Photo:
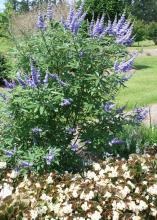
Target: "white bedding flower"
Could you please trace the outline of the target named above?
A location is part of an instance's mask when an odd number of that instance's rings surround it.
[[[52,199],[53,198],[48,196],[44,193],[43,193],[40,198],[42,200],[47,201],[51,201]]]
[[[141,220],[141,217],[139,216],[134,216],[133,215],[132,220]]]
[[[152,195],[157,195],[157,184],[155,184],[151,186],[147,189],[147,192],[151,194]]]
[[[124,188],[119,191],[121,192],[119,192],[123,199],[124,198],[130,193],[130,190],[128,186],[125,186]]]
[[[109,198],[113,195],[111,193],[107,191],[104,195],[103,197],[105,198]]]
[[[91,171],[88,171],[86,175],[87,178],[90,179],[94,179],[96,181],[100,180],[99,179],[95,172]]]
[[[97,211],[94,212],[94,213],[89,216],[91,220],[98,220],[102,218],[101,213]]]
[[[148,206],[145,201],[141,200],[140,201],[140,202],[138,206],[138,208],[141,212],[142,211],[148,208]]]
[[[152,216],[155,216],[156,218],[157,214],[157,209],[155,208],[151,208],[151,212]]]
[[[75,189],[72,193],[72,196],[75,198],[79,197],[78,196],[78,194],[76,190]]]
[[[101,170],[101,167],[99,163],[94,163],[93,166],[94,170],[97,171]]]
[[[5,162],[0,162],[0,169],[5,169],[7,167],[7,163]]]
[[[72,204],[64,204],[66,205],[62,208],[64,213],[67,214],[71,214],[73,210],[72,208]]]
[[[7,197],[12,195],[13,187],[12,188],[9,184],[5,183],[4,183],[3,187],[0,193],[0,199],[2,199],[2,200],[6,198],[7,198]]]
[[[81,208],[85,211],[86,211],[90,208],[87,203],[88,202],[84,202],[81,206]]]
[[[49,175],[46,181],[48,185],[49,184],[52,184],[53,182],[52,176]]]
[[[35,220],[38,216],[38,211],[36,210],[32,210],[34,209],[30,210],[30,213],[32,220]]]
[[[112,220],[119,220],[119,212],[115,211],[113,211],[113,213]]]

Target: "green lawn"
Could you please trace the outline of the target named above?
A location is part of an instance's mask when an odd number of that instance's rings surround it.
[[[149,49],[156,48],[157,48],[157,44],[156,46],[152,40],[146,40],[139,42],[139,45],[138,42],[136,42],[132,45],[134,46],[129,47],[133,49],[138,48],[136,49],[140,48],[145,48],[145,49],[149,48],[147,49],[151,48]]]
[[[136,106],[143,106],[150,105],[156,103],[157,103],[157,56],[147,56],[141,57],[143,56],[136,58],[135,67],[135,73],[134,73],[132,78],[128,81],[127,86],[127,88],[122,88],[119,94],[118,99],[119,103],[122,105],[126,104],[128,105],[128,109],[132,109]]]

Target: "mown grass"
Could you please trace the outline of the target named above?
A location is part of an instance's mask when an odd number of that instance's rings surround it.
[[[126,88],[122,88],[118,96],[118,100],[121,105],[127,104],[128,108],[128,110],[132,109],[136,106],[147,106],[152,104],[157,103],[157,56],[141,56],[136,59],[136,61],[134,67],[135,68],[135,72],[133,73],[133,77],[128,81],[127,86]]]

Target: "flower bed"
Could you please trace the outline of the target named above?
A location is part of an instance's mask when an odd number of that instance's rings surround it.
[[[80,220],[89,219],[93,220],[106,219],[112,219],[116,220],[121,219],[131,219],[135,220],[142,219],[156,219],[157,215],[157,175],[156,171],[157,167],[157,159],[153,156],[147,154],[142,156],[136,155],[131,155],[128,160],[120,160],[111,158],[99,163],[94,163],[92,168],[84,173],[83,175],[66,173],[61,176],[56,174],[55,172],[48,175],[39,176],[39,175],[28,174],[23,178],[18,176],[18,172],[14,171],[7,172],[3,169],[0,186],[0,219],[71,219]],[[1,163],[1,168],[5,165]]]

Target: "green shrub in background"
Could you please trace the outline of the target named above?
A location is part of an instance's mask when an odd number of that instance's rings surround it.
[[[149,23],[148,26],[148,39],[153,40],[156,46],[157,44],[157,22],[151,22],[153,23]]]
[[[10,67],[9,62],[6,57],[6,56],[1,53],[0,54],[0,83],[3,83],[3,79],[8,78],[8,72],[10,71]]]
[[[104,27],[102,18],[93,28],[92,34],[88,35],[80,27],[86,14],[82,14],[82,9],[79,9],[77,13],[72,9],[66,22],[62,20],[62,24],[54,21],[49,13],[49,22],[45,23],[41,14],[38,19],[38,31],[19,45],[16,55],[17,67],[21,67],[15,82],[9,82],[5,81],[7,87],[11,89],[10,93],[1,97],[4,101],[1,110],[2,131],[1,138],[1,157],[5,160],[7,159],[9,166],[18,168],[29,167],[33,170],[38,171],[51,171],[53,168],[60,172],[66,170],[75,172],[84,168],[90,161],[104,158],[106,152],[116,155],[120,153],[125,157],[125,151],[119,152],[120,145],[125,146],[125,141],[118,139],[118,135],[123,131],[123,126],[129,123],[139,123],[143,114],[141,110],[137,111],[132,117],[127,116],[123,113],[124,107],[118,108],[114,103],[115,97],[120,88],[130,77],[125,73],[131,69],[135,55],[132,56],[126,60],[120,60],[126,55],[124,43],[131,42],[131,33],[128,25],[126,33],[124,30],[125,20],[124,15],[117,24],[117,29],[120,34],[121,45],[115,42],[115,35],[103,37],[102,33],[108,33],[111,35],[111,29]],[[117,38],[119,43],[119,34]]]
[[[85,17],[90,21],[91,21],[93,17],[93,14],[95,19],[103,14],[104,14],[106,18],[108,18],[112,20],[114,20],[116,14],[119,18],[125,9],[127,11],[129,12],[129,8],[127,2],[122,0],[90,0],[86,0],[85,3],[85,8],[88,12],[87,16]],[[80,5],[81,1],[80,2],[79,0],[78,5]]]
[[[134,32],[134,39],[136,43],[137,41],[139,46],[140,41],[142,41],[146,39],[147,35],[147,30],[146,26],[147,27],[145,23],[143,21],[139,20],[135,20],[134,25],[133,34]]]

